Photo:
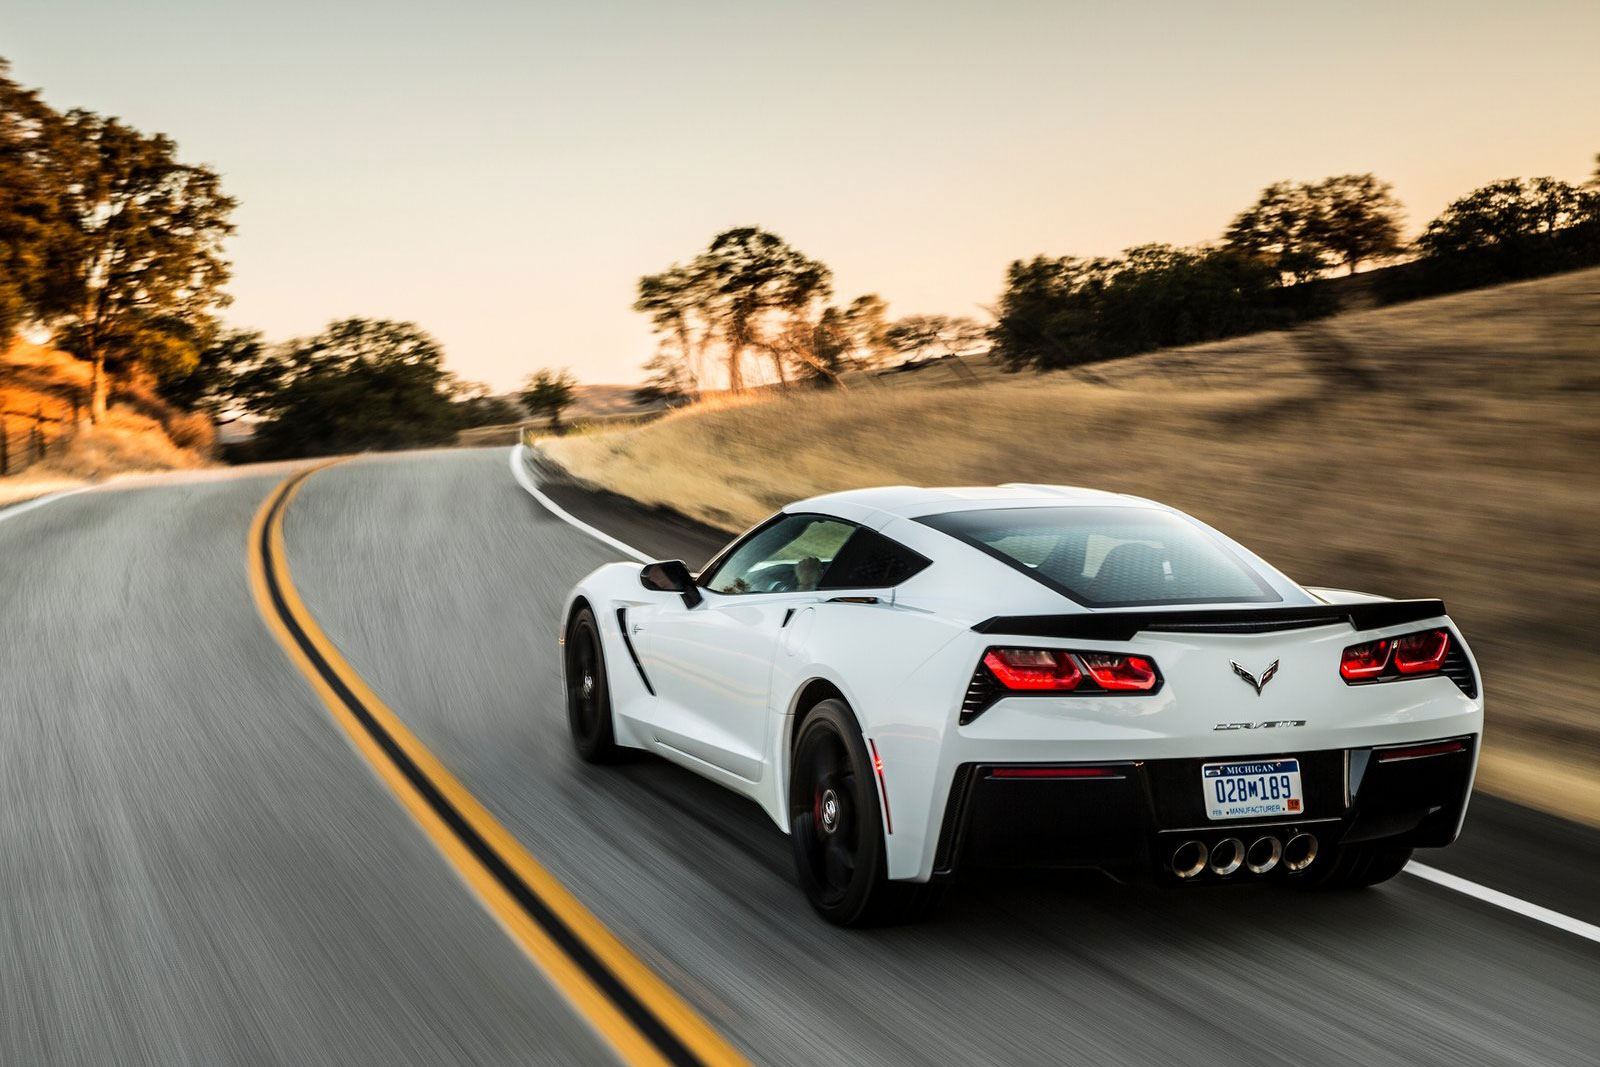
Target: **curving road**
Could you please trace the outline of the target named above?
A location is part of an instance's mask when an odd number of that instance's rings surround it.
[[[750,1061],[767,1064],[1595,1064],[1600,1039],[1600,943],[1410,875],[1371,892],[1347,896],[1135,890],[1088,877],[961,885],[933,924],[863,933],[834,930],[814,919],[793,887],[786,841],[754,806],[657,760],[596,773],[569,756],[558,689],[554,614],[574,578],[618,553],[548,512],[509,477],[505,449],[361,457],[311,474],[283,512],[283,552],[306,611],[373,692],[482,806],[658,977]],[[490,913],[356,748],[262,618],[252,597],[247,543],[254,518],[291,469],[267,467],[167,478],[86,492],[0,519],[0,1064],[574,1064],[615,1062],[618,1054]],[[1460,844],[1424,860],[1431,865],[1586,923],[1600,923],[1600,834],[1480,796]],[[709,541],[613,501],[566,493],[562,506],[652,553],[704,557]]]

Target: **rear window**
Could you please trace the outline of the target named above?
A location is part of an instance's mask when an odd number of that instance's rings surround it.
[[[1195,525],[1168,512],[1136,507],[1049,507],[1039,508],[962,511],[923,517],[920,522],[979,548],[1080,603],[1092,607],[1127,607],[1151,605],[1281,601],[1281,597],[1234,553]]]

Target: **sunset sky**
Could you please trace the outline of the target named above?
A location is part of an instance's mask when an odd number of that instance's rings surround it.
[[[84,106],[175,137],[185,158],[214,165],[238,200],[230,321],[284,339],[350,314],[414,320],[441,339],[456,373],[506,389],[537,367],[569,365],[583,381],[634,381],[655,344],[643,319],[629,310],[636,277],[691,256],[726,226],[763,225],[832,266],[840,298],[878,291],[895,313],[977,313],[997,296],[1008,261],[1038,253],[1100,255],[1146,241],[1208,241],[1268,182],[1370,170],[1393,182],[1415,230],[1454,197],[1496,177],[1545,174],[1582,181],[1600,150],[1600,2],[1224,4],[701,2],[321,1],[9,0],[0,8],[0,54],[56,107]]]

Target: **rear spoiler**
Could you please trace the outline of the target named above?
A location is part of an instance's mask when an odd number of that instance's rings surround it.
[[[1279,608],[1235,608],[1200,610],[1151,610],[1083,613],[1068,615],[994,616],[971,627],[976,632],[1024,636],[1124,641],[1141,632],[1215,633],[1261,633],[1346,623],[1359,632],[1445,616],[1445,605],[1438,599],[1385,600]]]

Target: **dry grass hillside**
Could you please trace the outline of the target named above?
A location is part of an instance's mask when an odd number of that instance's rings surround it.
[[[1594,650],[1600,639],[1600,269],[1342,316],[1301,331],[1260,335],[1042,375],[1004,375],[983,367],[976,380],[939,365],[830,393],[809,393],[679,411],[639,428],[543,442],[544,449],[578,478],[733,529],[745,527],[788,501],[826,491],[880,484],[950,485],[1029,481],[1087,485],[1157,498],[1187,510],[1247,543],[1304,583],[1358,588],[1394,596],[1442,596],[1471,637],[1484,667],[1492,711],[1484,785],[1558,811],[1600,821],[1600,665]]]
[[[0,353],[0,432],[4,437],[3,453],[5,476],[0,476],[0,505],[125,473],[194,468],[207,465],[213,436],[208,419],[172,411],[144,387],[126,382],[103,422],[92,429],[80,428],[79,417],[90,384],[87,366],[63,353],[19,340]]]

